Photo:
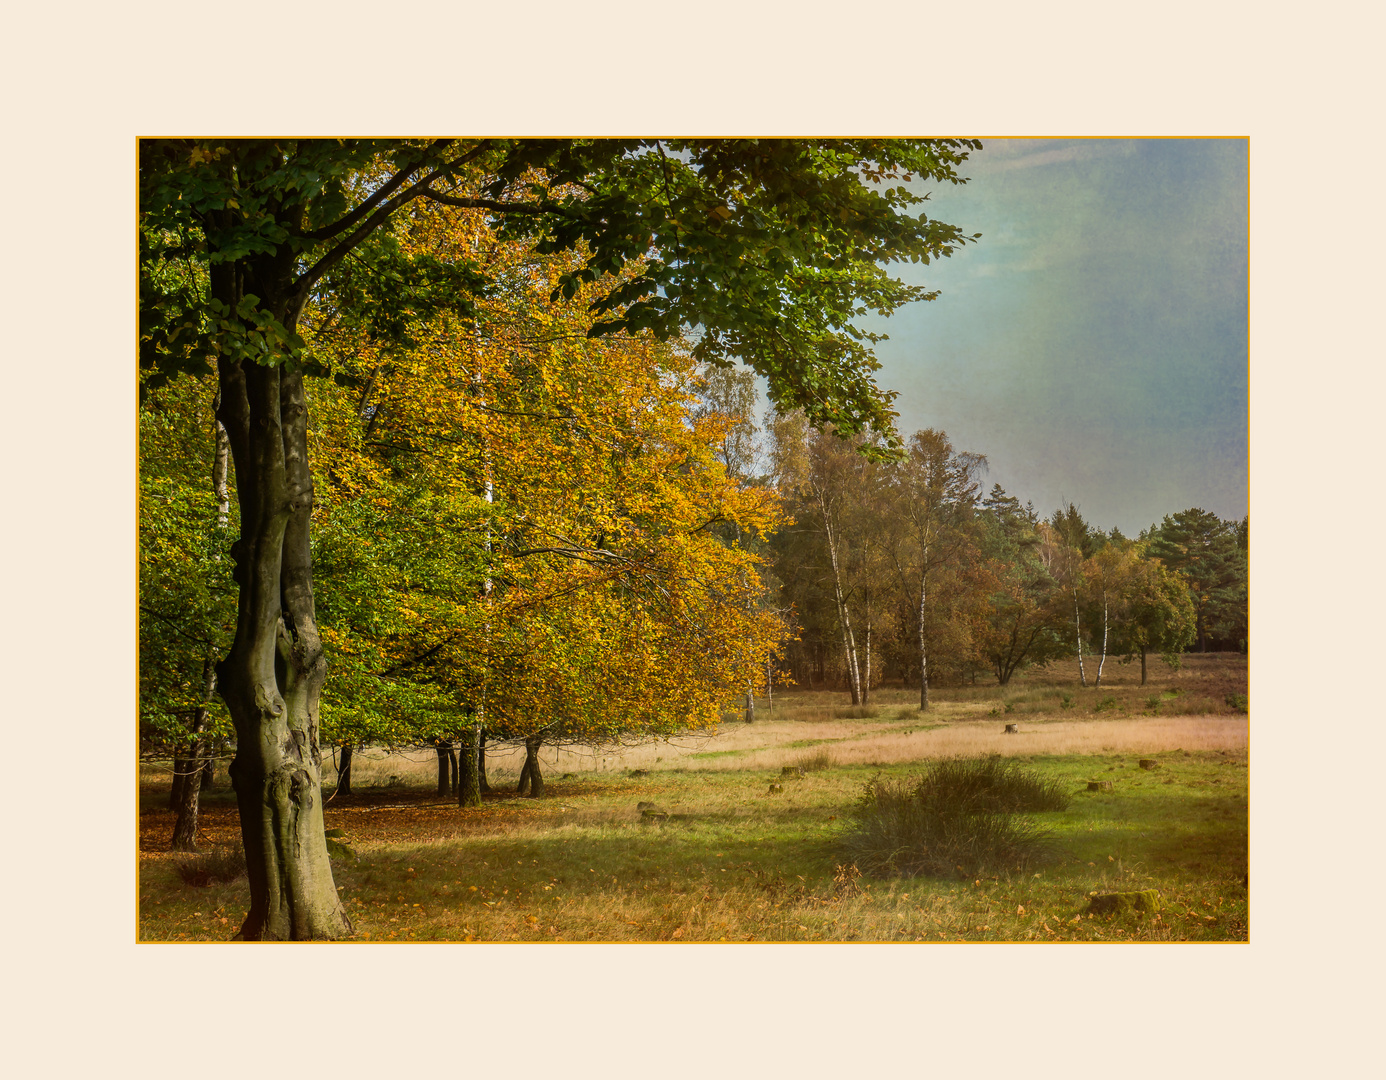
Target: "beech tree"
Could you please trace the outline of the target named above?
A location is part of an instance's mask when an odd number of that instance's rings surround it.
[[[310,524],[314,501],[306,376],[331,373],[300,335],[299,319],[310,302],[323,303],[385,343],[408,347],[417,323],[447,313],[466,321],[492,280],[478,260],[405,254],[388,227],[399,210],[418,200],[487,212],[504,235],[533,237],[541,253],[581,249],[585,257],[557,283],[554,298],[609,276],[620,284],[594,301],[593,336],[646,330],[665,341],[689,325],[699,330],[693,358],[725,364],[736,355],[767,379],[771,400],[850,434],[868,427],[891,434],[890,397],[871,380],[873,337],[852,320],[933,295],[889,276],[882,263],[944,257],[969,240],[958,228],[905,212],[923,200],[895,181],[919,176],[950,183],[976,141],[804,140],[182,140],[150,140],[140,143],[141,356],[150,388],[178,372],[211,373],[213,358],[220,391],[217,416],[227,433],[235,475],[240,534],[231,549],[238,602],[235,635],[215,674],[238,737],[233,768],[252,904],[238,935],[246,939],[336,938],[351,930],[329,866],[322,819],[319,706],[328,671],[314,602]],[[193,271],[180,277],[166,271],[184,263]]]

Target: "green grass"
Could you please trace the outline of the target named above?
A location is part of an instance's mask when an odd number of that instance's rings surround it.
[[[1023,873],[871,881],[853,876],[845,841],[854,800],[877,770],[862,766],[829,768],[783,782],[783,794],[767,793],[779,770],[704,771],[661,768],[639,779],[585,776],[548,782],[548,797],[537,802],[502,795],[472,813],[440,805],[429,824],[380,830],[366,813],[328,810],[329,827],[343,827],[359,858],[333,867],[359,940],[764,940],[797,941],[1247,940],[1247,774],[1243,757],[1224,753],[1162,755],[1162,769],[1142,772],[1131,755],[1071,755],[1025,759],[1072,796],[1068,809],[1044,814],[1051,838],[1046,855]],[[140,935],[143,940],[223,940],[233,934],[249,903],[245,878],[198,887],[183,883],[172,858],[147,857],[140,869]],[[1092,893],[1158,888],[1166,905],[1161,913],[1085,917]],[[652,800],[672,812],[665,824],[643,824],[634,806],[638,800]],[[919,771],[916,764],[883,769],[885,779],[902,782]],[[1089,779],[1114,780],[1111,793],[1087,793]]]

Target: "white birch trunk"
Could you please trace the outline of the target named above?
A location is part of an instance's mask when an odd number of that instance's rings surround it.
[[[1077,647],[1080,681],[1083,687],[1087,687],[1084,667],[1079,608],[1078,592],[1075,578],[1075,583],[1073,587],[1075,618],[1075,635]]]
[[[1094,685],[1095,688],[1100,687],[1100,683],[1107,653],[1108,639],[1108,599],[1105,589],[1103,595],[1103,633],[1101,657]]]
[[[835,597],[846,655],[852,703],[861,705],[861,684],[855,644],[848,610],[843,593],[836,540],[826,502],[820,493],[820,505],[823,511],[834,585]]]

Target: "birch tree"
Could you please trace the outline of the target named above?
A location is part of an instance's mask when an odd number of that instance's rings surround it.
[[[978,477],[986,469],[986,459],[980,455],[956,452],[945,433],[928,429],[914,433],[910,440],[908,456],[899,464],[894,492],[902,528],[892,553],[896,574],[913,598],[916,621],[916,643],[920,674],[920,710],[929,708],[929,635],[931,604],[938,601],[932,590],[942,570],[957,562],[966,553],[974,553],[967,531],[978,494]]]

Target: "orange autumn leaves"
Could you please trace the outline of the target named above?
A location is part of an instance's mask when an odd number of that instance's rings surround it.
[[[726,418],[692,418],[694,366],[677,344],[621,334],[588,339],[590,301],[613,281],[589,286],[570,301],[550,302],[553,285],[575,256],[537,256],[530,245],[498,239],[479,212],[420,207],[402,220],[392,240],[416,254],[482,263],[499,286],[479,299],[474,322],[443,318],[414,328],[417,348],[388,352],[319,316],[315,348],[357,381],[354,387],[327,386],[313,405],[319,509],[315,514],[321,616],[335,667],[323,699],[324,738],[400,742],[456,734],[482,718],[493,736],[543,735],[547,741],[608,741],[713,725],[726,698],[762,670],[784,634],[778,618],[757,609],[756,557],[718,537],[716,526],[763,536],[782,521],[774,495],[732,482],[711,451]]]

